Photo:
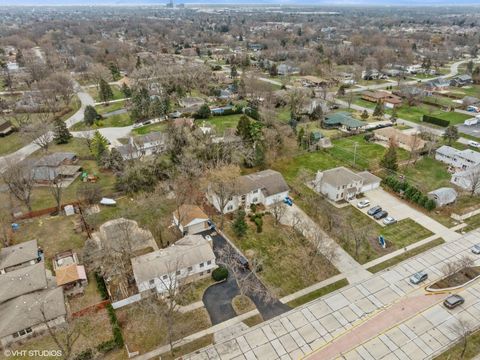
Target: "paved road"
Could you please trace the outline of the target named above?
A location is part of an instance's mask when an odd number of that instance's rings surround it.
[[[40,147],[32,142],[32,143],[26,145],[20,149],[8,155],[0,157],[0,173],[5,171],[9,161],[20,161],[24,159],[36,151],[40,149]],[[70,118],[66,120],[67,127],[70,127],[79,122],[83,120],[83,116],[86,105],[93,105],[94,101],[92,97],[87,93],[83,91],[78,83],[75,83],[75,87],[78,97],[81,102],[81,106],[77,112],[73,114]]]
[[[333,247],[335,250],[335,255],[332,260],[333,265],[347,278],[350,283],[353,283],[367,279],[372,275],[355,260],[322,229],[301,209],[297,205],[293,204],[293,206],[287,207],[287,211],[280,220],[285,225],[291,226],[300,220],[300,224],[295,225],[309,241],[315,241],[316,237],[320,234],[322,241],[322,243],[327,246],[319,248],[319,252],[329,249]]]
[[[435,304],[433,308],[423,310],[430,300],[423,299],[432,295],[424,295],[423,285],[412,285],[408,280],[412,273],[422,269],[429,273],[429,281],[433,282],[443,276],[442,269],[446,264],[464,255],[471,255],[470,247],[480,241],[480,229],[405,261],[387,270],[376,274],[360,283],[352,284],[245,331],[234,339],[217,343],[183,358],[191,359],[298,359],[326,346],[341,337],[356,339],[347,346],[359,353],[345,359],[407,359],[416,360],[432,358],[429,349],[452,344],[458,337],[451,334],[447,336],[449,324],[465,310],[475,314],[476,319],[480,319],[480,286],[477,281],[475,286],[463,291],[467,300],[465,305],[455,311],[445,311],[441,305]],[[364,356],[360,347],[365,340],[354,336],[352,331],[380,315],[386,319],[391,309],[395,309],[395,319],[401,322],[396,326],[402,330],[403,336],[392,328],[392,336],[384,337],[382,326],[369,330],[369,349],[380,351],[386,347],[404,354],[399,356],[387,354],[378,357],[368,354]],[[411,298],[418,300],[420,313],[407,320],[396,304],[400,303],[409,304],[416,301]],[[415,318],[420,316],[431,320],[430,328]],[[440,345],[426,345],[438,341]],[[440,329],[440,335],[436,335]]]
[[[205,293],[203,301],[211,319],[213,325],[220,323],[236,316],[231,303],[232,299],[237,295],[240,294],[240,290],[234,277],[230,275],[228,281],[220,284],[211,286]],[[250,297],[255,304],[257,308],[264,320],[268,320],[285,312],[291,309],[290,307],[282,303],[278,299],[271,297],[267,301],[264,296],[259,296],[257,292],[252,292],[247,289],[246,295]],[[232,252],[237,252],[223,236],[215,232],[208,231],[201,234],[204,235],[210,234],[213,239],[213,249],[217,259],[217,263],[223,264],[222,259],[225,254],[231,254]],[[264,286],[255,276],[250,270],[245,270],[241,276],[250,277],[250,281],[256,283],[254,287],[267,291]]]

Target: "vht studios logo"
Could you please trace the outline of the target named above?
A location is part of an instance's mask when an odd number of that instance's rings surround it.
[[[4,355],[7,357],[26,357],[30,358],[45,357],[58,357],[62,356],[62,351],[60,350],[10,350],[8,349],[4,351]]]

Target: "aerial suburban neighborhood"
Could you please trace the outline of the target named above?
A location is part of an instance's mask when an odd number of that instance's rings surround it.
[[[0,359],[118,360],[122,359],[249,360],[291,359],[328,360],[480,360],[480,4],[470,0],[453,5],[445,0],[423,2],[362,0],[352,2],[319,0],[263,1],[121,0],[2,0],[0,8]]]

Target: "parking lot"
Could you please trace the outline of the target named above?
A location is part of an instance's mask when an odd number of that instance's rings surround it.
[[[357,199],[351,201],[352,206],[365,213],[368,217],[367,213],[369,209],[377,205],[381,206],[383,210],[387,211],[389,216],[391,216],[398,221],[403,219],[410,218],[435,234],[443,238],[447,241],[458,239],[460,235],[434,220],[424,213],[409,205],[407,202],[400,199],[384,190],[380,188],[367,192],[365,198]],[[363,199],[367,199],[371,202],[370,206],[362,209],[358,209],[357,203]],[[380,225],[385,226],[381,220],[377,221]]]

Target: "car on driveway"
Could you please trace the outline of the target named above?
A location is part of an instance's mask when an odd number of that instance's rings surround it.
[[[409,280],[412,284],[416,285],[428,279],[428,275],[427,273],[423,271],[419,271],[411,276]]]
[[[283,202],[289,206],[292,206],[293,205],[293,201],[292,198],[291,198],[287,196],[287,197],[284,198]]]
[[[388,216],[384,218],[383,221],[384,224],[387,225],[395,224],[397,221],[396,219],[390,216]]]
[[[382,208],[378,205],[368,210],[367,214],[372,216],[376,214],[377,213],[382,211]]]
[[[373,215],[374,219],[379,220],[384,218],[388,216],[388,212],[384,210],[380,210],[382,211],[377,212]]]
[[[239,254],[236,254],[235,257],[236,260],[241,268],[241,269],[246,270],[250,269],[249,268],[249,263],[247,259],[243,256]]]
[[[456,294],[448,297],[444,300],[444,306],[448,308],[449,309],[453,309],[462,304],[465,302],[464,298],[461,296]]]
[[[370,201],[367,199],[363,200],[361,200],[361,201],[357,203],[357,207],[360,209],[365,208],[369,206],[370,206]]]
[[[479,255],[480,253],[480,244],[476,244],[472,247],[471,251],[473,251],[471,252],[477,255]]]

